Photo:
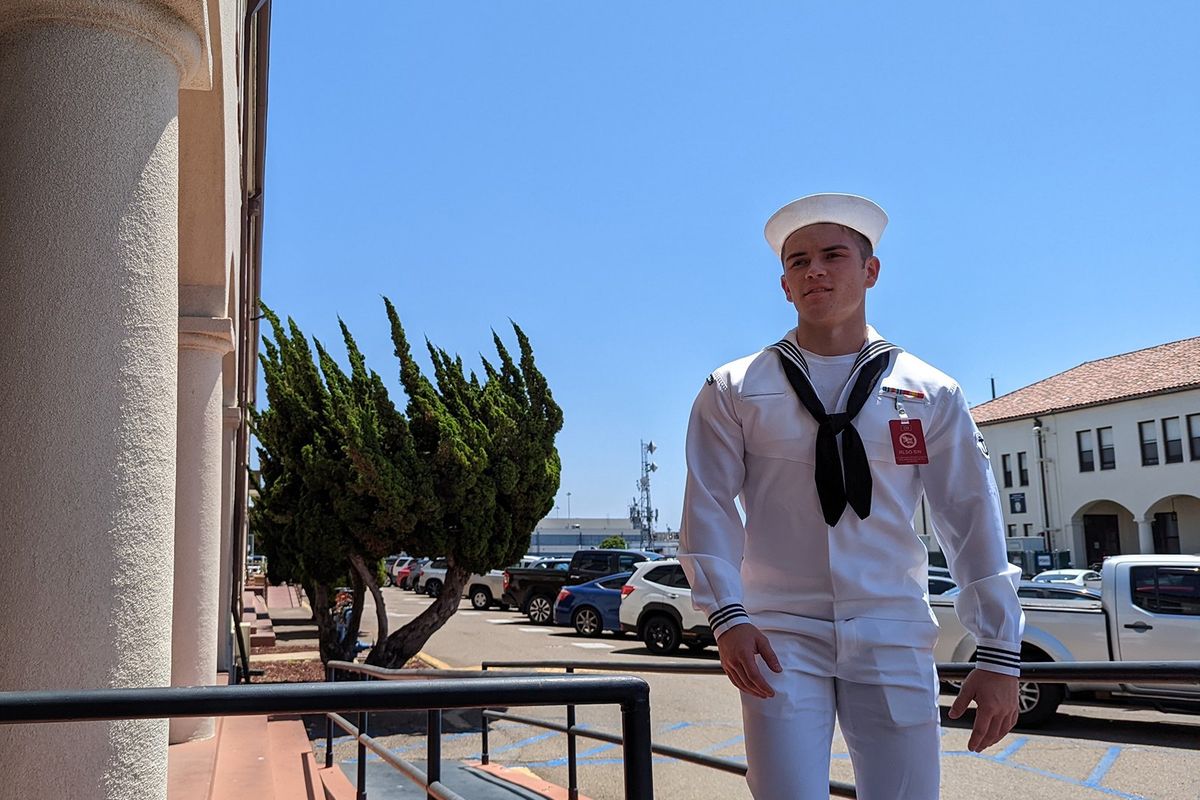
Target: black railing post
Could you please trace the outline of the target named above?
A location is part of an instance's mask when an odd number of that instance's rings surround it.
[[[567,725],[568,729],[567,738],[568,762],[568,800],[578,800],[579,794],[577,768],[577,738],[574,732],[576,721],[576,709],[574,704],[567,704]],[[574,667],[566,667],[566,674],[574,674]]]
[[[326,744],[325,767],[329,768],[333,766],[333,749],[334,725],[332,717],[327,712],[326,717]],[[332,667],[326,667],[326,681],[331,683],[336,681],[336,670]]]
[[[625,796],[626,800],[653,800],[651,723],[648,696],[622,702],[622,726]]]
[[[359,738],[358,749],[357,774],[357,785],[356,800],[366,800],[367,796],[366,783],[366,766],[367,750],[364,742]],[[357,724],[359,737],[363,736],[367,734],[367,712],[358,712],[358,720]]]
[[[481,764],[486,765],[490,764],[489,747],[489,719],[486,714],[487,708],[481,710]],[[486,664],[481,665],[481,672],[486,672],[488,668]]]
[[[427,800],[436,800],[433,794],[428,791],[428,784],[441,781],[441,744],[442,718],[440,709],[430,709],[428,713],[427,730],[427,761],[426,765],[427,781]]]

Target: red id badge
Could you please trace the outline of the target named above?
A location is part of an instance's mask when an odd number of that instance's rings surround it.
[[[921,423],[920,419],[902,419],[889,421],[896,465],[911,465],[928,464],[928,457]]]

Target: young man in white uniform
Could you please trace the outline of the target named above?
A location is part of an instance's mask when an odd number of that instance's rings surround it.
[[[850,751],[859,800],[932,800],[938,797],[940,741],[937,680],[932,653],[938,630],[927,600],[927,551],[910,523],[922,493],[927,495],[938,539],[961,591],[955,602],[958,615],[977,640],[976,663],[950,713],[957,718],[973,700],[978,708],[969,746],[976,753],[998,742],[1016,723],[1022,614],[1015,590],[1020,571],[1007,562],[997,493],[985,444],[953,379],[881,338],[866,322],[865,297],[880,275],[880,262],[872,253],[888,220],[881,208],[863,197],[825,194],[806,197],[784,206],[766,224],[766,238],[784,267],[780,286],[798,313],[798,326],[777,343],[711,373],[693,406],[687,441],[688,474],[679,552],[697,607],[708,614],[727,676],[741,690],[750,788],[757,800],[826,799],[835,712]]]

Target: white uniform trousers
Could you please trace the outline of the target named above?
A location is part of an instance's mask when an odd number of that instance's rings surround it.
[[[893,683],[852,681],[837,675],[813,674],[814,638],[771,630],[767,634],[784,670],[777,675],[760,660],[760,670],[777,694],[764,700],[742,692],[743,719],[748,767],[747,781],[755,800],[828,800],[832,744],[835,716],[849,749],[859,800],[935,800],[939,797],[941,736],[936,677],[907,680],[902,669]],[[932,675],[932,652],[909,650],[920,660],[928,659],[929,673],[922,669],[919,674]],[[887,680],[886,672],[876,679]]]

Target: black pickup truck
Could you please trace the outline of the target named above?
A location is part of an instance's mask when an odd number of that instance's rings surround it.
[[[552,622],[555,599],[563,586],[578,584],[621,572],[631,571],[634,565],[641,562],[661,558],[659,554],[636,550],[617,550],[596,549],[576,551],[566,568],[541,568],[507,569],[504,573],[504,590],[502,602],[517,608],[536,624],[548,624]]]

